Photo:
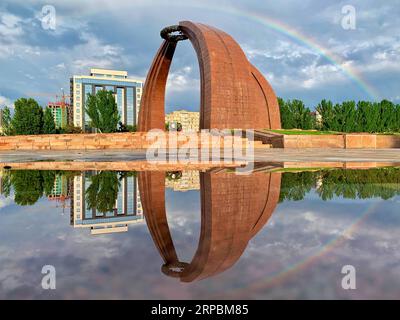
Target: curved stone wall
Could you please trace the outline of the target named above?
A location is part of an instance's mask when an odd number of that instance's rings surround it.
[[[275,93],[265,78],[247,59],[244,53],[238,44],[231,36],[220,30],[204,24],[187,21],[179,22],[179,31],[190,40],[196,52],[199,63],[201,86],[200,129],[230,129],[234,128],[247,129],[280,129],[280,116],[278,103]],[[176,46],[176,41],[167,39],[163,42],[154,59],[146,79],[139,115],[139,131],[146,131],[157,128],[164,130],[165,124],[165,89],[169,70]]]

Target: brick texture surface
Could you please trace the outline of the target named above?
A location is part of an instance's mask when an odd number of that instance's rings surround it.
[[[200,122],[200,129],[216,128],[220,129],[229,128],[256,129],[280,129],[280,117],[279,108],[276,96],[272,88],[263,76],[247,59],[243,51],[235,40],[223,31],[207,25],[188,21],[184,21],[179,24],[183,33],[188,36],[196,52],[199,63],[201,83]],[[175,42],[164,41],[154,59],[146,79],[139,115],[139,131],[147,131],[155,128],[164,129],[165,123],[165,87],[170,66],[176,46]]]
[[[337,135],[282,135],[284,149],[285,148],[329,148],[352,149],[377,149],[400,148],[400,135],[387,135],[365,134],[339,134]]]
[[[150,133],[142,132],[134,133],[121,133],[99,134],[71,134],[49,135],[25,135],[0,137],[0,150],[89,150],[114,149],[145,149],[155,147],[157,141],[160,141],[158,136],[154,136]],[[237,138],[233,139],[229,136],[212,135],[208,133],[202,133],[168,132],[165,136],[166,138],[165,143],[157,144],[161,147],[181,148],[185,147],[189,148],[210,147],[218,148],[219,147],[230,146],[231,148],[248,146],[256,149],[269,147],[260,141],[250,141],[245,138]]]

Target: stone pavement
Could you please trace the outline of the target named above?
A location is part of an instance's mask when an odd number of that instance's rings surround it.
[[[395,162],[400,163],[400,149],[308,149],[279,149],[255,150],[255,161],[275,162],[273,161],[282,162],[358,162]]]
[[[396,162],[400,163],[400,149],[304,149],[255,149],[254,158],[239,157],[237,160],[252,160],[258,162]],[[0,163],[17,162],[42,161],[95,161],[99,162],[106,161],[111,162],[120,161],[141,161],[146,160],[146,150],[125,150],[99,150],[83,151],[77,150],[53,151],[0,151]]]

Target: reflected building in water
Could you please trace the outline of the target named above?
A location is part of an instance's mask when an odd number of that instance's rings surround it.
[[[49,201],[55,201],[57,205],[57,207],[59,207],[63,208],[63,211],[70,206],[68,199],[69,200],[71,196],[71,183],[70,179],[66,176],[61,174],[57,175],[56,174],[54,181],[54,185],[50,193],[47,197]]]
[[[65,200],[69,198],[70,196],[70,186],[68,177],[64,175],[56,175],[56,176],[54,180],[54,185],[48,197],[49,200]]]
[[[136,224],[144,221],[144,219],[140,197],[138,190],[137,178],[134,176],[126,176],[121,179],[119,183],[117,198],[113,210],[106,212],[101,212],[95,208],[89,208],[87,204],[87,191],[91,183],[91,177],[97,173],[92,171],[86,171],[73,178],[72,194],[71,201],[71,225],[75,228],[90,228],[91,235],[120,232],[126,232],[129,225]]]

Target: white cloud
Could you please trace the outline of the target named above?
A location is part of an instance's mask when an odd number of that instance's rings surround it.
[[[11,108],[15,107],[14,106],[12,101],[8,98],[0,94],[0,107],[7,106]]]
[[[46,33],[37,35],[30,30],[40,27],[41,7],[31,1],[16,1],[12,3],[31,9],[30,17],[24,17],[4,11],[0,25],[0,34],[7,34],[7,42],[4,36],[0,37],[0,63],[8,64],[10,59],[26,74],[33,74],[37,82],[18,83],[18,87],[35,86],[35,91],[49,91],[52,85],[66,86],[69,76],[78,73],[87,73],[89,67],[124,68],[143,77],[159,43],[158,32],[165,22],[163,2],[159,0],[147,1],[122,1],[116,5],[110,1],[93,2],[71,1],[54,3],[57,16],[56,30],[49,32],[51,36],[46,39]],[[400,71],[399,38],[393,31],[398,29],[400,20],[391,18],[395,14],[397,6],[389,1],[384,7],[372,1],[355,2],[358,16],[357,30],[348,33],[340,27],[341,7],[342,3],[322,4],[314,0],[299,4],[277,3],[266,10],[261,3],[256,5],[261,15],[280,11],[281,21],[327,49],[344,61],[343,66],[351,65],[367,82],[385,92],[382,96],[388,97],[396,95],[393,86],[384,87],[382,78],[386,72]],[[251,28],[241,30],[229,22],[233,17],[238,24],[242,21],[240,15],[234,17],[227,14],[226,19],[218,19],[219,11],[210,16],[208,10],[192,10],[190,0],[178,5],[182,1],[176,0],[171,4],[177,7],[170,19],[181,19],[180,15],[188,14],[188,19],[214,24],[235,36],[249,58],[265,75],[277,91],[285,95],[300,94],[298,98],[305,99],[317,90],[323,95],[347,98],[360,94],[360,90],[354,90],[358,86],[341,69],[334,66],[305,43],[286,34],[255,22],[246,21]],[[183,60],[181,54],[173,59],[177,70],[171,69],[168,86],[169,90],[178,94],[170,96],[172,100],[181,99],[185,90],[198,90],[200,81],[197,72],[185,71],[188,56],[186,51]],[[236,7],[250,10],[255,3],[250,1]],[[146,28],[141,27],[148,17],[155,18]],[[132,40],[124,31],[132,28]],[[12,78],[13,71],[10,63],[7,71]],[[224,1],[216,6],[224,7],[230,1]],[[115,33],[109,31],[110,24],[115,29]],[[307,19],[300,18],[307,12]],[[345,87],[349,91],[338,92]],[[51,43],[53,35],[56,43]],[[64,64],[65,68],[56,66]]]
[[[0,34],[3,39],[9,39],[13,37],[22,35],[24,33],[22,28],[21,25],[22,19],[19,17],[15,15],[7,13],[1,12],[0,13]]]
[[[13,202],[13,198],[9,197],[6,198],[2,196],[0,196],[0,209],[4,208],[12,204]]]
[[[175,71],[170,72],[167,83],[167,88],[171,93],[176,92],[181,92],[185,91],[198,89],[200,86],[200,80],[198,79],[198,75],[195,75],[191,66],[185,66]]]

